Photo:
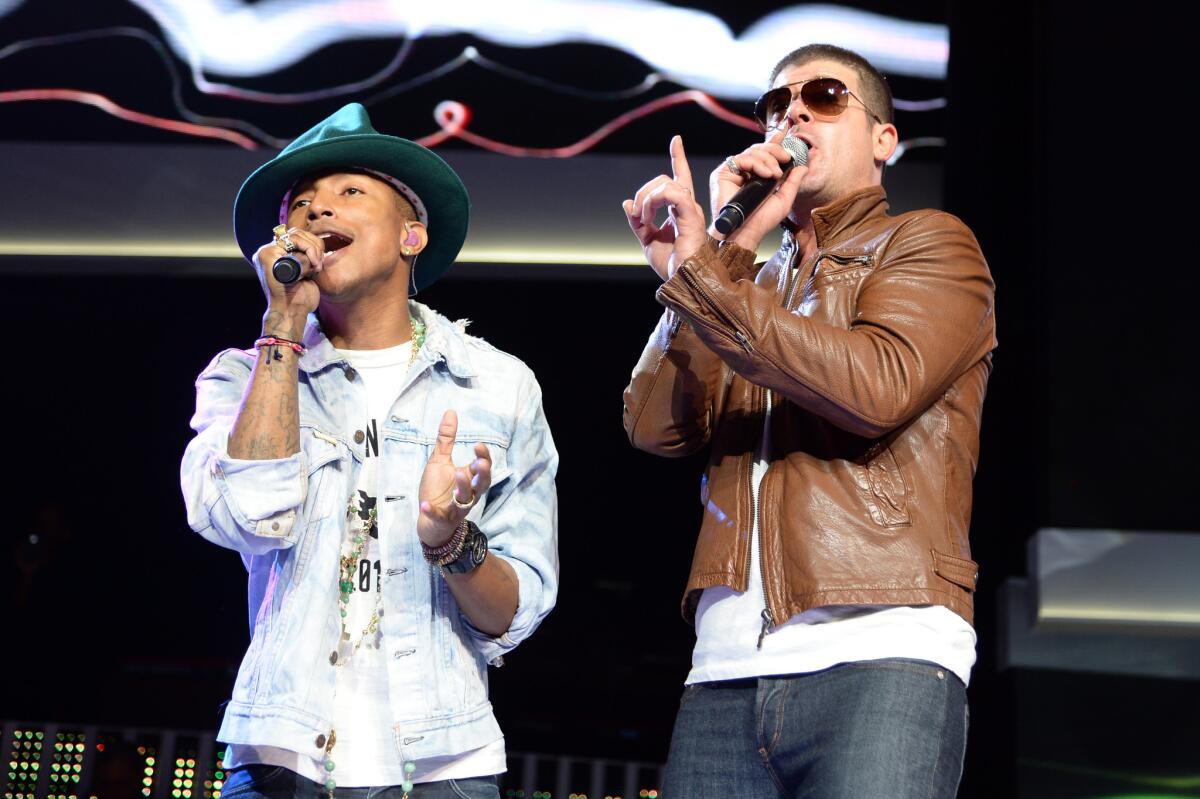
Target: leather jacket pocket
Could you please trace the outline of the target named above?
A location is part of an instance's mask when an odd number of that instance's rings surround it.
[[[870,449],[859,464],[860,487],[866,488],[868,509],[873,520],[880,526],[890,527],[910,524],[911,519],[908,507],[909,489],[894,454],[886,444],[878,443]]]
[[[935,574],[971,592],[975,591],[978,578],[978,566],[975,561],[945,554],[936,550],[932,550],[932,554]]]

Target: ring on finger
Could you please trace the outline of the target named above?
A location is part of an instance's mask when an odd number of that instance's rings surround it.
[[[743,170],[738,165],[733,156],[728,156],[725,161],[725,165],[729,171],[735,175],[740,176],[743,174]]]
[[[475,502],[476,498],[474,491],[472,491],[472,494],[469,500],[465,502],[461,502],[458,498],[457,489],[452,492],[452,500],[455,506],[461,509],[468,509],[472,507]]]
[[[286,226],[281,224],[274,227],[273,232],[275,240],[282,246],[287,253],[291,253],[296,251],[298,247],[290,238],[288,230]]]

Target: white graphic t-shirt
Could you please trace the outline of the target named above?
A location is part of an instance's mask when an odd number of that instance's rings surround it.
[[[367,407],[348,414],[347,438],[353,440],[356,431],[364,432],[364,459],[355,493],[348,509],[348,534],[342,542],[342,555],[352,555],[357,559],[344,627],[350,639],[340,641],[333,723],[338,738],[329,758],[337,765],[332,775],[326,774],[321,761],[287,750],[270,747],[229,746],[225,765],[230,768],[250,762],[284,766],[305,777],[323,783],[331,775],[340,787],[397,786],[408,780],[423,782],[493,775],[506,771],[504,739],[460,755],[416,761],[414,774],[406,774],[395,742],[388,685],[387,663],[379,630],[368,632],[374,613],[385,614],[380,592],[389,565],[381,562],[380,536],[416,534],[409,530],[381,530],[378,521],[380,426],[386,419],[407,378],[412,342],[395,347],[368,351],[339,350],[340,355],[352,364],[366,387]],[[353,538],[361,537],[365,546],[362,552]]]

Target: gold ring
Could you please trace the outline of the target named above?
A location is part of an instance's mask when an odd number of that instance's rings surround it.
[[[284,225],[280,224],[273,228],[274,239],[282,246],[287,253],[291,253],[296,251],[298,247],[290,238],[288,228]]]
[[[461,509],[470,509],[476,501],[476,496],[473,490],[470,500],[466,503],[458,501],[457,490],[452,490],[452,500],[455,506]]]

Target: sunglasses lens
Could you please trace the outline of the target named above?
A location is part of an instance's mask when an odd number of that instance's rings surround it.
[[[848,106],[850,94],[848,88],[842,81],[835,78],[818,78],[803,83],[800,88],[800,96],[803,103],[812,113],[827,117],[834,117],[842,113]],[[793,98],[790,86],[783,86],[767,92],[760,97],[754,106],[754,117],[766,128],[776,128],[785,119]]]
[[[785,86],[768,91],[757,100],[754,110],[754,117],[765,127],[770,128],[775,127],[786,115],[792,98],[791,89]]]
[[[833,78],[819,78],[806,82],[801,88],[800,93],[802,101],[813,113],[828,116],[837,116],[848,107],[849,93],[848,87],[840,80]]]

